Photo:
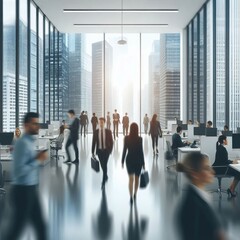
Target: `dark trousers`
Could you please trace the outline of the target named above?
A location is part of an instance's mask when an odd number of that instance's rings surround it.
[[[100,163],[103,173],[103,178],[102,183],[104,184],[106,181],[108,177],[107,174],[107,167],[109,156],[109,154],[107,150],[105,149],[103,150],[98,150],[98,153],[97,153]]]
[[[84,137],[86,134],[86,126],[87,125],[83,124],[81,126],[81,135],[82,137],[82,132],[84,132]]]
[[[13,216],[12,214],[11,224],[9,227],[5,237],[2,239],[11,240],[18,240],[21,235],[27,223],[30,223],[33,227],[35,231],[38,240],[47,240],[46,226],[43,217],[40,203],[38,195],[38,186],[21,186],[15,185],[11,190],[10,195],[12,204]]]
[[[92,124],[93,132],[94,133],[97,127],[97,124]]]
[[[79,153],[77,143],[78,139],[71,139],[71,137],[69,137],[68,141],[67,139],[66,148],[67,160],[71,161],[71,159],[69,149],[69,148],[72,143],[74,148],[75,154],[75,159],[78,160],[79,160]]]
[[[128,131],[129,127],[130,126],[127,125],[123,126],[123,134],[124,136],[128,135]]]
[[[152,134],[151,138],[152,136],[152,147],[154,151],[156,147],[157,149],[158,147],[158,136],[153,136]]]
[[[113,128],[114,140],[117,136],[118,138],[118,129],[119,123],[117,122],[116,124],[114,121],[113,126]]]

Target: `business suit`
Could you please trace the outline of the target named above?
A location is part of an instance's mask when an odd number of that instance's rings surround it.
[[[240,176],[239,172],[236,171],[231,168],[228,168],[228,165],[233,163],[233,161],[229,160],[228,157],[228,153],[226,149],[223,145],[219,145],[217,148],[217,150],[215,156],[215,160],[212,166],[216,174],[225,174],[233,176],[237,179],[240,180]],[[220,168],[218,168],[216,167],[219,166],[224,166]],[[217,168],[214,168],[215,167]]]
[[[108,178],[107,173],[107,166],[108,160],[113,148],[113,141],[112,134],[111,130],[107,129],[103,128],[105,129],[98,129],[94,132],[93,136],[92,145],[92,154],[94,155],[96,150],[96,153],[98,156],[102,170],[103,170],[103,177],[102,184],[104,185]]]
[[[162,132],[161,128],[160,123],[159,121],[151,121],[150,126],[149,134],[151,135],[152,141],[152,147],[155,152],[155,147],[157,150],[158,146],[158,137],[162,137]]]
[[[75,117],[72,123],[69,127],[70,132],[69,137],[66,143],[66,147],[67,161],[71,161],[70,153],[69,152],[69,148],[72,143],[74,148],[75,154],[75,160],[78,161],[79,161],[79,153],[78,149],[77,142],[79,138],[79,129],[80,123],[79,119]]]
[[[123,127],[123,134],[124,136],[128,135],[129,123],[129,117],[128,116],[124,116],[122,121]]]
[[[118,129],[120,121],[120,117],[119,113],[114,113],[113,116],[113,128],[114,140],[117,136],[118,138]]]
[[[86,132],[88,123],[88,119],[87,115],[83,114],[81,114],[80,117],[81,132],[81,136],[82,136],[82,132],[84,129],[84,136],[86,136]]]
[[[93,132],[94,133],[97,127],[98,122],[98,118],[95,116],[93,116],[91,120]]]
[[[186,146],[188,144],[183,143],[181,137],[178,133],[174,133],[176,134],[173,134],[172,139],[172,148],[175,159],[176,158],[178,157],[178,148]]]
[[[221,226],[217,217],[213,210],[209,205],[200,195],[193,186],[189,185],[186,191],[179,209],[177,214],[178,226],[182,240],[215,240],[219,239],[218,234],[221,229]]]
[[[122,157],[122,165],[124,164],[125,158],[126,157],[126,163],[128,174],[130,175],[135,174],[133,175],[139,176],[143,167],[145,164],[143,150],[142,142],[142,138],[140,137],[138,137],[136,141],[134,141],[129,137],[131,136],[126,136],[124,140],[124,145]],[[127,158],[126,155],[126,153],[127,154]],[[128,154],[127,152],[128,150]]]

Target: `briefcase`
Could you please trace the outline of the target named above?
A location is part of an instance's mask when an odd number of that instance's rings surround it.
[[[91,157],[91,165],[92,169],[96,172],[99,172],[100,171],[99,162],[95,157]]]
[[[140,182],[140,188],[146,188],[149,182],[149,176],[148,171],[145,171],[141,173]]]

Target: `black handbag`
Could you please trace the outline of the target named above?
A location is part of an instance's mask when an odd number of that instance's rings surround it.
[[[146,188],[149,182],[149,176],[148,171],[145,171],[141,173],[140,180],[140,188]]]
[[[91,157],[91,166],[92,168],[95,172],[99,172],[100,171],[99,162],[96,158],[97,157]]]

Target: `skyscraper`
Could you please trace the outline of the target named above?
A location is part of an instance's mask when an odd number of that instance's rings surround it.
[[[106,114],[106,111],[111,111],[112,109],[112,94],[111,79],[112,65],[113,51],[112,47],[109,43],[105,41],[105,65],[106,67],[104,72],[104,56],[103,41],[98,41],[100,42],[93,43],[92,46],[92,111],[95,112],[98,117],[100,116],[104,116],[104,114]],[[105,107],[106,105],[105,113],[104,112],[104,92],[105,94],[105,100],[109,100],[105,102]],[[105,82],[104,79],[104,73],[105,75]]]
[[[160,39],[160,87],[159,98],[160,114],[159,116],[162,127],[167,127],[167,120],[173,120],[175,117],[179,119],[180,117],[180,34],[161,34]]]
[[[84,50],[85,42],[85,38],[83,34],[68,34],[69,46],[69,108],[74,109],[78,115],[82,111],[91,111],[91,100],[90,102],[91,96],[91,73],[88,67],[90,64],[90,58]]]

